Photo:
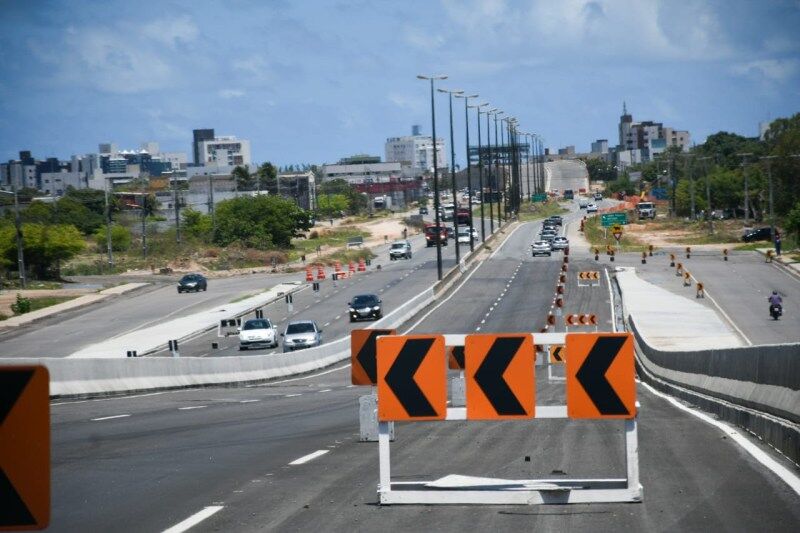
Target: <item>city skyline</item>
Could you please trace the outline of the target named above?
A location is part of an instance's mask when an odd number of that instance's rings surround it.
[[[595,139],[614,139],[623,99],[636,119],[660,121],[689,132],[697,143],[719,130],[757,137],[759,123],[800,111],[800,10],[798,2],[707,2],[679,4],[659,2],[470,2],[410,3],[404,8],[360,2],[304,3],[301,9],[286,3],[233,2],[226,7],[177,1],[152,10],[115,1],[102,4],[46,2],[4,5],[9,30],[0,37],[0,66],[7,75],[0,82],[0,160],[15,159],[23,149],[41,158],[94,152],[101,141],[131,148],[152,139],[166,151],[192,152],[192,129],[213,128],[219,133],[251,140],[253,161],[272,161],[279,165],[334,162],[355,152],[382,155],[386,138],[407,135],[416,123],[430,136],[430,105],[425,86],[415,74],[444,72],[450,79],[438,83],[442,88],[467,90],[519,119],[522,129],[542,134],[551,150],[574,144],[583,153]],[[454,108],[456,163],[464,163],[463,103]],[[446,99],[437,96],[437,121],[444,126],[449,118]]]

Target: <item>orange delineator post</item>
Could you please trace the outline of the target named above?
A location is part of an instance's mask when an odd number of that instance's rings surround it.
[[[311,265],[306,268],[306,281],[311,282],[315,279],[314,278]]]
[[[318,265],[317,276],[317,280],[324,280],[326,277],[323,265]]]
[[[360,258],[358,264],[358,272],[364,272],[366,271],[366,267],[365,260],[362,258]]]

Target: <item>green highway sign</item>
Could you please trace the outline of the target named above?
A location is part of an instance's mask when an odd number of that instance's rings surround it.
[[[539,193],[541,194],[537,194],[531,195],[531,201],[534,202],[546,202],[547,200],[547,194],[543,193]]]
[[[616,213],[609,213],[601,215],[601,222],[602,226],[607,227],[612,226],[616,224],[620,224],[624,225],[628,223],[627,216],[627,212],[618,212]]]

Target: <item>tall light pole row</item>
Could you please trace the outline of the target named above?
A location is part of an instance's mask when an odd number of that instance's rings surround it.
[[[450,177],[454,205],[455,261],[460,264],[461,256],[458,241],[459,222],[455,168],[455,145],[453,121],[453,97],[464,99],[466,164],[468,205],[471,213],[474,190],[472,180],[470,146],[469,109],[476,109],[478,170],[478,184],[480,192],[480,237],[483,242],[487,237],[485,202],[488,193],[488,207],[489,235],[494,233],[496,220],[498,229],[513,214],[518,213],[523,195],[521,183],[521,155],[520,136],[528,137],[526,158],[527,194],[531,195],[531,172],[533,176],[533,189],[541,193],[544,189],[541,155],[541,139],[537,134],[519,132],[517,119],[496,108],[486,109],[489,103],[470,105],[470,100],[478,98],[479,94],[466,94],[461,90],[450,90],[436,87],[434,82],[448,79],[446,75],[417,75],[418,79],[429,81],[430,87],[433,156],[434,212],[435,226],[441,229],[441,216],[435,110],[435,91],[448,95],[451,158]],[[442,278],[442,258],[441,241],[436,239],[438,280]],[[470,251],[474,250],[473,234],[475,227],[470,215],[469,229],[470,235]],[[481,116],[486,116],[486,135],[484,144],[481,128]],[[492,118],[494,122],[494,141],[492,141]]]

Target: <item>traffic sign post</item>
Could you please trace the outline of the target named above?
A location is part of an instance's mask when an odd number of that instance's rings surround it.
[[[601,225],[607,228],[616,225],[628,225],[627,213],[623,212],[618,212],[616,213],[607,213],[601,215]]]
[[[379,424],[379,503],[384,504],[409,504],[426,505],[449,504],[520,505],[581,503],[642,502],[643,490],[639,482],[637,420],[638,405],[633,386],[632,337],[628,334],[509,333],[511,334],[476,335],[382,336],[377,341],[379,408],[384,413]],[[618,478],[586,479],[507,479],[458,475],[446,475],[440,479],[391,481],[389,419],[459,421],[532,417],[538,419],[622,418],[625,428],[626,476]],[[571,355],[566,359],[567,377],[567,405],[535,405],[534,365],[533,350],[536,345],[547,346],[562,345]],[[437,391],[444,384],[445,366],[445,347],[464,346],[466,372],[470,387],[466,407],[446,407],[446,397],[440,399]]]
[[[2,366],[0,372],[0,461],[0,530],[43,529],[48,527],[50,520],[50,426],[49,373],[45,366]]]

